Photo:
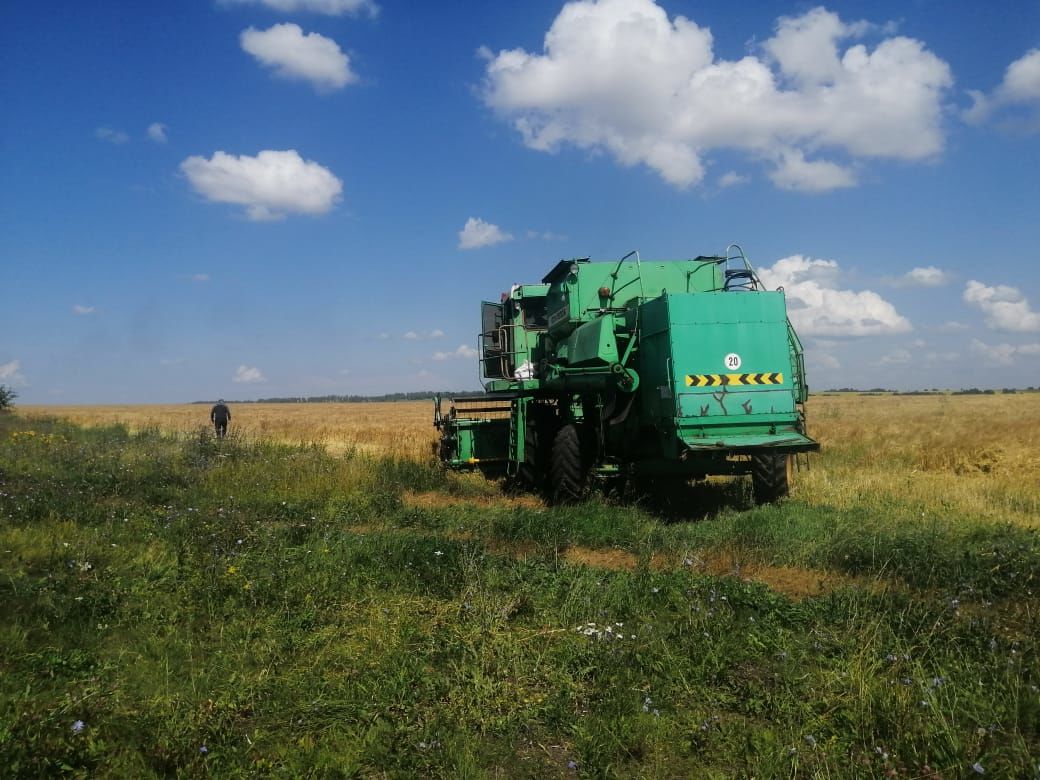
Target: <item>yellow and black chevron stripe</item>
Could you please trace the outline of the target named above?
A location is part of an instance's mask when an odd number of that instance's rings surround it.
[[[783,384],[783,374],[779,372],[771,373],[741,373],[686,375],[685,380],[686,385],[690,387],[703,387],[741,385],[776,385]]]

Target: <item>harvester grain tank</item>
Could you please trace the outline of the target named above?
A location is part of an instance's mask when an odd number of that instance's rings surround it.
[[[642,261],[637,252],[607,263],[581,258],[560,261],[538,284],[516,285],[497,302],[482,303],[479,364],[485,393],[435,400],[435,424],[441,433],[438,455],[447,468],[475,471],[543,492],[558,503],[580,499],[592,486],[700,479],[710,475],[751,475],[756,501],[772,502],[788,494],[794,456],[820,447],[807,435],[804,405],[808,395],[802,346],[788,318],[783,290],[767,291],[739,246],[731,245],[723,255],[671,261]]]

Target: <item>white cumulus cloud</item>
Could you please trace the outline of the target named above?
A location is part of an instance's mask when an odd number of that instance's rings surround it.
[[[467,359],[475,359],[478,355],[478,351],[473,347],[463,344],[453,351],[446,352],[440,351],[433,353],[432,360],[441,361],[458,358]]]
[[[232,379],[233,382],[246,384],[261,383],[267,381],[259,368],[243,365],[239,365]]]
[[[773,266],[758,269],[759,277],[770,290],[783,285],[787,298],[790,319],[800,334],[809,335],[836,336],[863,336],[901,333],[911,330],[911,323],[897,311],[893,305],[871,290],[856,291],[837,288],[839,264],[832,260],[813,259],[800,255],[794,255],[778,260]]]
[[[813,366],[828,370],[836,370],[841,368],[841,363],[836,357],[828,353],[818,352],[812,352],[807,359],[808,363]]]
[[[995,345],[987,344],[977,339],[973,339],[969,346],[969,352],[993,364],[1000,365],[1012,365],[1021,358],[1031,359],[1040,356],[1040,343],[1033,343],[1018,345],[1013,345],[1005,343]]]
[[[914,267],[899,278],[885,280],[891,285],[897,287],[937,287],[949,283],[952,279],[951,274],[934,266]]]
[[[835,189],[855,186],[857,182],[855,174],[850,168],[825,160],[806,161],[803,153],[796,149],[781,150],[776,156],[776,166],[769,174],[769,178],[778,188],[811,192],[821,192]]]
[[[0,379],[7,383],[17,386],[21,386],[27,383],[21,371],[21,367],[20,360],[16,359],[0,365]]]
[[[316,215],[328,212],[341,197],[342,182],[327,169],[315,162],[303,160],[295,150],[281,151],[266,150],[253,157],[245,155],[237,156],[218,151],[209,159],[193,155],[181,163],[180,168],[197,192],[212,201],[246,206],[246,215],[253,220],[279,219],[289,212]]]
[[[403,334],[402,338],[409,341],[432,340],[444,337],[445,333],[440,329],[432,329],[434,330],[420,332],[413,330],[408,331]]]
[[[990,287],[975,280],[969,280],[963,294],[963,299],[968,303],[978,308],[984,313],[986,325],[997,330],[1017,332],[1031,332],[1040,331],[1040,313],[1032,310],[1026,297],[1015,287],[1004,285]]]
[[[351,70],[349,58],[334,40],[316,33],[305,34],[297,24],[284,23],[275,25],[263,31],[251,27],[241,32],[240,41],[243,50],[250,54],[261,64],[272,69],[279,76],[290,79],[307,80],[319,89],[338,89],[358,80],[357,75]]]
[[[458,248],[465,250],[474,249],[493,245],[513,240],[512,234],[505,232],[498,226],[478,218],[469,217],[462,230],[458,232],[459,240]]]
[[[98,139],[117,145],[125,144],[130,140],[128,133],[105,126],[96,128],[94,135]]]
[[[747,183],[750,179],[750,177],[746,175],[740,174],[734,171],[729,171],[720,177],[718,183],[720,187],[726,188]]]
[[[1007,107],[1022,106],[1040,108],[1040,48],[1034,48],[1008,66],[1002,81],[989,95],[979,90],[968,90],[974,104],[962,114],[967,122],[978,123],[989,118],[994,112]]]
[[[168,126],[162,123],[154,122],[148,126],[146,133],[149,139],[160,144],[165,144],[168,140],[166,133]]]
[[[284,13],[299,12],[309,12],[334,16],[345,15],[358,15],[364,13],[374,17],[378,12],[378,5],[370,0],[222,0],[225,5],[242,5],[247,4],[262,5],[276,11]]]
[[[1040,101],[1040,48],[1034,48],[1008,66],[1004,80],[999,89],[1000,94],[1007,100],[1016,102]]]
[[[79,304],[74,304],[72,307],[72,312],[77,315],[81,316],[94,314],[96,310],[94,306],[87,306]]]
[[[565,4],[545,35],[541,53],[518,48],[493,53],[484,48],[479,52],[487,61],[482,97],[486,105],[511,122],[527,147],[550,152],[568,144],[584,149],[606,151],[624,166],[644,165],[678,188],[697,184],[704,177],[706,156],[715,150],[736,149],[771,166],[770,177],[779,187],[815,191],[852,186],[857,180],[853,163],[872,158],[915,160],[935,156],[944,146],[942,103],[952,80],[949,66],[917,40],[901,36],[883,37],[871,47],[855,39],[885,31],[862,22],[846,22],[822,7],[778,20],[775,35],[762,45],[758,54],[731,61],[715,57],[712,31],[683,16],[672,17],[652,0],[576,0]]]

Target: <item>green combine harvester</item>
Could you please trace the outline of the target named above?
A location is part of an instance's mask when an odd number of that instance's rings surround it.
[[[788,318],[783,290],[766,291],[740,247],[732,244],[723,255],[673,261],[644,261],[634,252],[617,261],[562,260],[538,284],[516,285],[497,302],[483,302],[479,359],[485,394],[435,399],[435,424],[441,434],[437,453],[447,468],[480,471],[489,478],[504,478],[512,485],[545,493],[552,502],[579,501],[592,487],[653,486],[705,478],[710,475],[751,475],[756,502],[773,502],[788,494],[795,455],[820,449],[807,435],[804,405],[808,395],[801,344]]]

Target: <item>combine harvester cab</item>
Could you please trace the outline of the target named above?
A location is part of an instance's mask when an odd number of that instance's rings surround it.
[[[804,405],[808,395],[801,344],[788,319],[783,291],[766,291],[741,249],[733,244],[724,255],[677,261],[642,261],[636,252],[616,261],[563,260],[537,285],[516,286],[498,303],[483,304],[480,360],[485,394],[450,399],[447,410],[436,398],[435,423],[441,432],[439,456],[450,469],[476,469],[546,493],[555,501],[576,500],[595,484],[699,480],[710,475],[752,475],[756,501],[774,501],[787,495],[795,455],[819,449],[807,434]]]

